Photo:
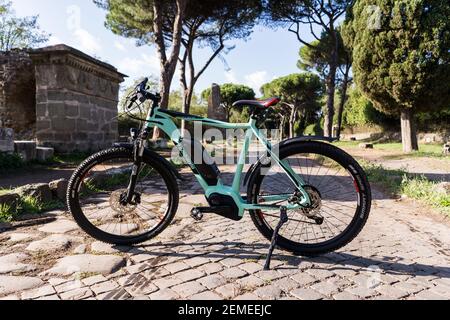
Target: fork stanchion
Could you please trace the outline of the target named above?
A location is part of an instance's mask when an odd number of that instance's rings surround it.
[[[287,208],[283,206],[283,207],[280,208],[280,220],[274,231],[272,238],[271,244],[269,250],[264,269],[266,271],[270,270],[270,266],[273,253],[276,246],[279,234],[279,232],[284,224],[288,222],[289,219],[287,213]]]

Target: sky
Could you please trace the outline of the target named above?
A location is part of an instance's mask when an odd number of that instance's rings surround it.
[[[92,0],[12,0],[13,6],[18,16],[39,15],[39,23],[42,29],[51,34],[48,45],[63,43],[78,49],[109,63],[116,67],[119,71],[129,76],[123,86],[128,86],[140,77],[152,75],[157,78],[159,74],[159,60],[154,47],[150,46],[137,47],[134,40],[115,35],[104,26],[106,12],[95,5]],[[253,88],[258,95],[261,86],[275,78],[293,73],[299,72],[296,66],[300,44],[294,35],[285,29],[275,30],[259,25],[248,39],[229,41],[226,45],[235,46],[234,50],[225,55],[226,66],[220,59],[216,59],[205,73],[199,80],[195,90],[198,93],[216,83],[221,84],[231,82],[245,84]],[[204,63],[211,53],[211,49],[207,48],[200,49],[196,48],[195,59],[198,66]],[[173,83],[172,89],[179,89],[178,72]],[[305,28],[305,40],[312,40],[309,31]]]

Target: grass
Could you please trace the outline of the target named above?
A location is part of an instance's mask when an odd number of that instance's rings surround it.
[[[20,215],[27,214],[38,214],[52,210],[64,208],[64,203],[56,200],[48,202],[43,202],[36,198],[30,196],[26,196],[20,198],[19,202],[13,206],[4,204],[0,205],[0,222],[11,222],[17,219]],[[3,189],[2,192],[6,192]]]
[[[411,174],[403,170],[390,170],[386,169],[380,165],[376,165],[365,161],[361,161],[361,164],[364,168],[368,176],[370,182],[381,185],[384,188],[390,193],[397,196],[404,195],[412,199],[418,200],[437,209],[441,212],[449,216],[450,216],[450,195],[440,192],[436,190],[437,182],[430,181],[425,177]]]
[[[385,157],[386,158],[390,158],[417,157],[434,157],[443,158],[447,157],[442,153],[442,144],[419,144],[419,151],[411,152],[413,153],[403,154],[402,143],[378,143],[374,142],[374,149],[377,150],[395,152],[400,153]],[[340,141],[333,144],[339,147],[357,147],[363,141]]]

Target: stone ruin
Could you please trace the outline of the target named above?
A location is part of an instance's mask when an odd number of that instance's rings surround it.
[[[0,148],[6,149],[6,140],[10,141],[11,132],[4,129],[9,128],[14,130],[18,139],[35,140],[38,146],[54,148],[58,152],[64,153],[76,151],[95,151],[111,146],[118,138],[118,126],[117,117],[118,113],[119,87],[126,76],[120,73],[112,66],[65,45],[57,45],[39,49],[23,51],[0,52],[0,127],[3,128],[4,142],[0,142]]]

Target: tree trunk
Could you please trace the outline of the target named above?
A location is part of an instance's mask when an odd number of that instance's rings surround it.
[[[417,151],[419,150],[416,130],[415,121],[413,113],[411,109],[403,109],[401,112],[401,129],[403,149],[404,153],[409,153],[413,151]]]
[[[168,58],[165,41],[163,33],[163,8],[161,0],[156,0],[153,7],[154,13],[154,23],[153,23],[155,42],[161,66],[160,85],[161,95],[162,99],[159,107],[163,109],[168,109],[171,83],[175,72],[179,57],[181,47],[182,33],[182,24],[185,14],[187,0],[176,0],[177,8],[176,14],[173,26],[173,31],[171,52]],[[161,136],[161,130],[156,127],[153,134],[153,140],[158,140]]]
[[[347,93],[348,89],[349,77],[349,69],[347,69],[347,71],[345,75],[344,74],[344,78],[342,86],[342,95],[341,100],[339,106],[338,113],[337,118],[338,116],[337,123],[337,136],[336,138],[340,139],[342,127],[342,121],[344,108],[348,98]]]
[[[295,123],[297,119],[297,108],[294,107],[292,110],[290,119],[289,124],[289,136],[290,138],[294,138],[295,136]]]
[[[193,93],[193,88],[189,88],[183,91],[182,104],[182,113],[184,113],[189,114],[192,101]],[[185,131],[187,127],[186,122],[185,120],[182,120],[181,127],[182,133],[184,137],[184,129]]]
[[[337,71],[338,65],[338,47],[339,45],[336,32],[333,27],[330,31],[330,36],[333,40],[332,48],[330,53],[329,72],[327,79],[327,97],[328,95],[327,104],[327,108],[325,116],[324,133],[326,137],[333,137],[333,122],[335,111],[334,107],[335,102],[336,80]],[[333,24],[330,22],[331,26]]]

